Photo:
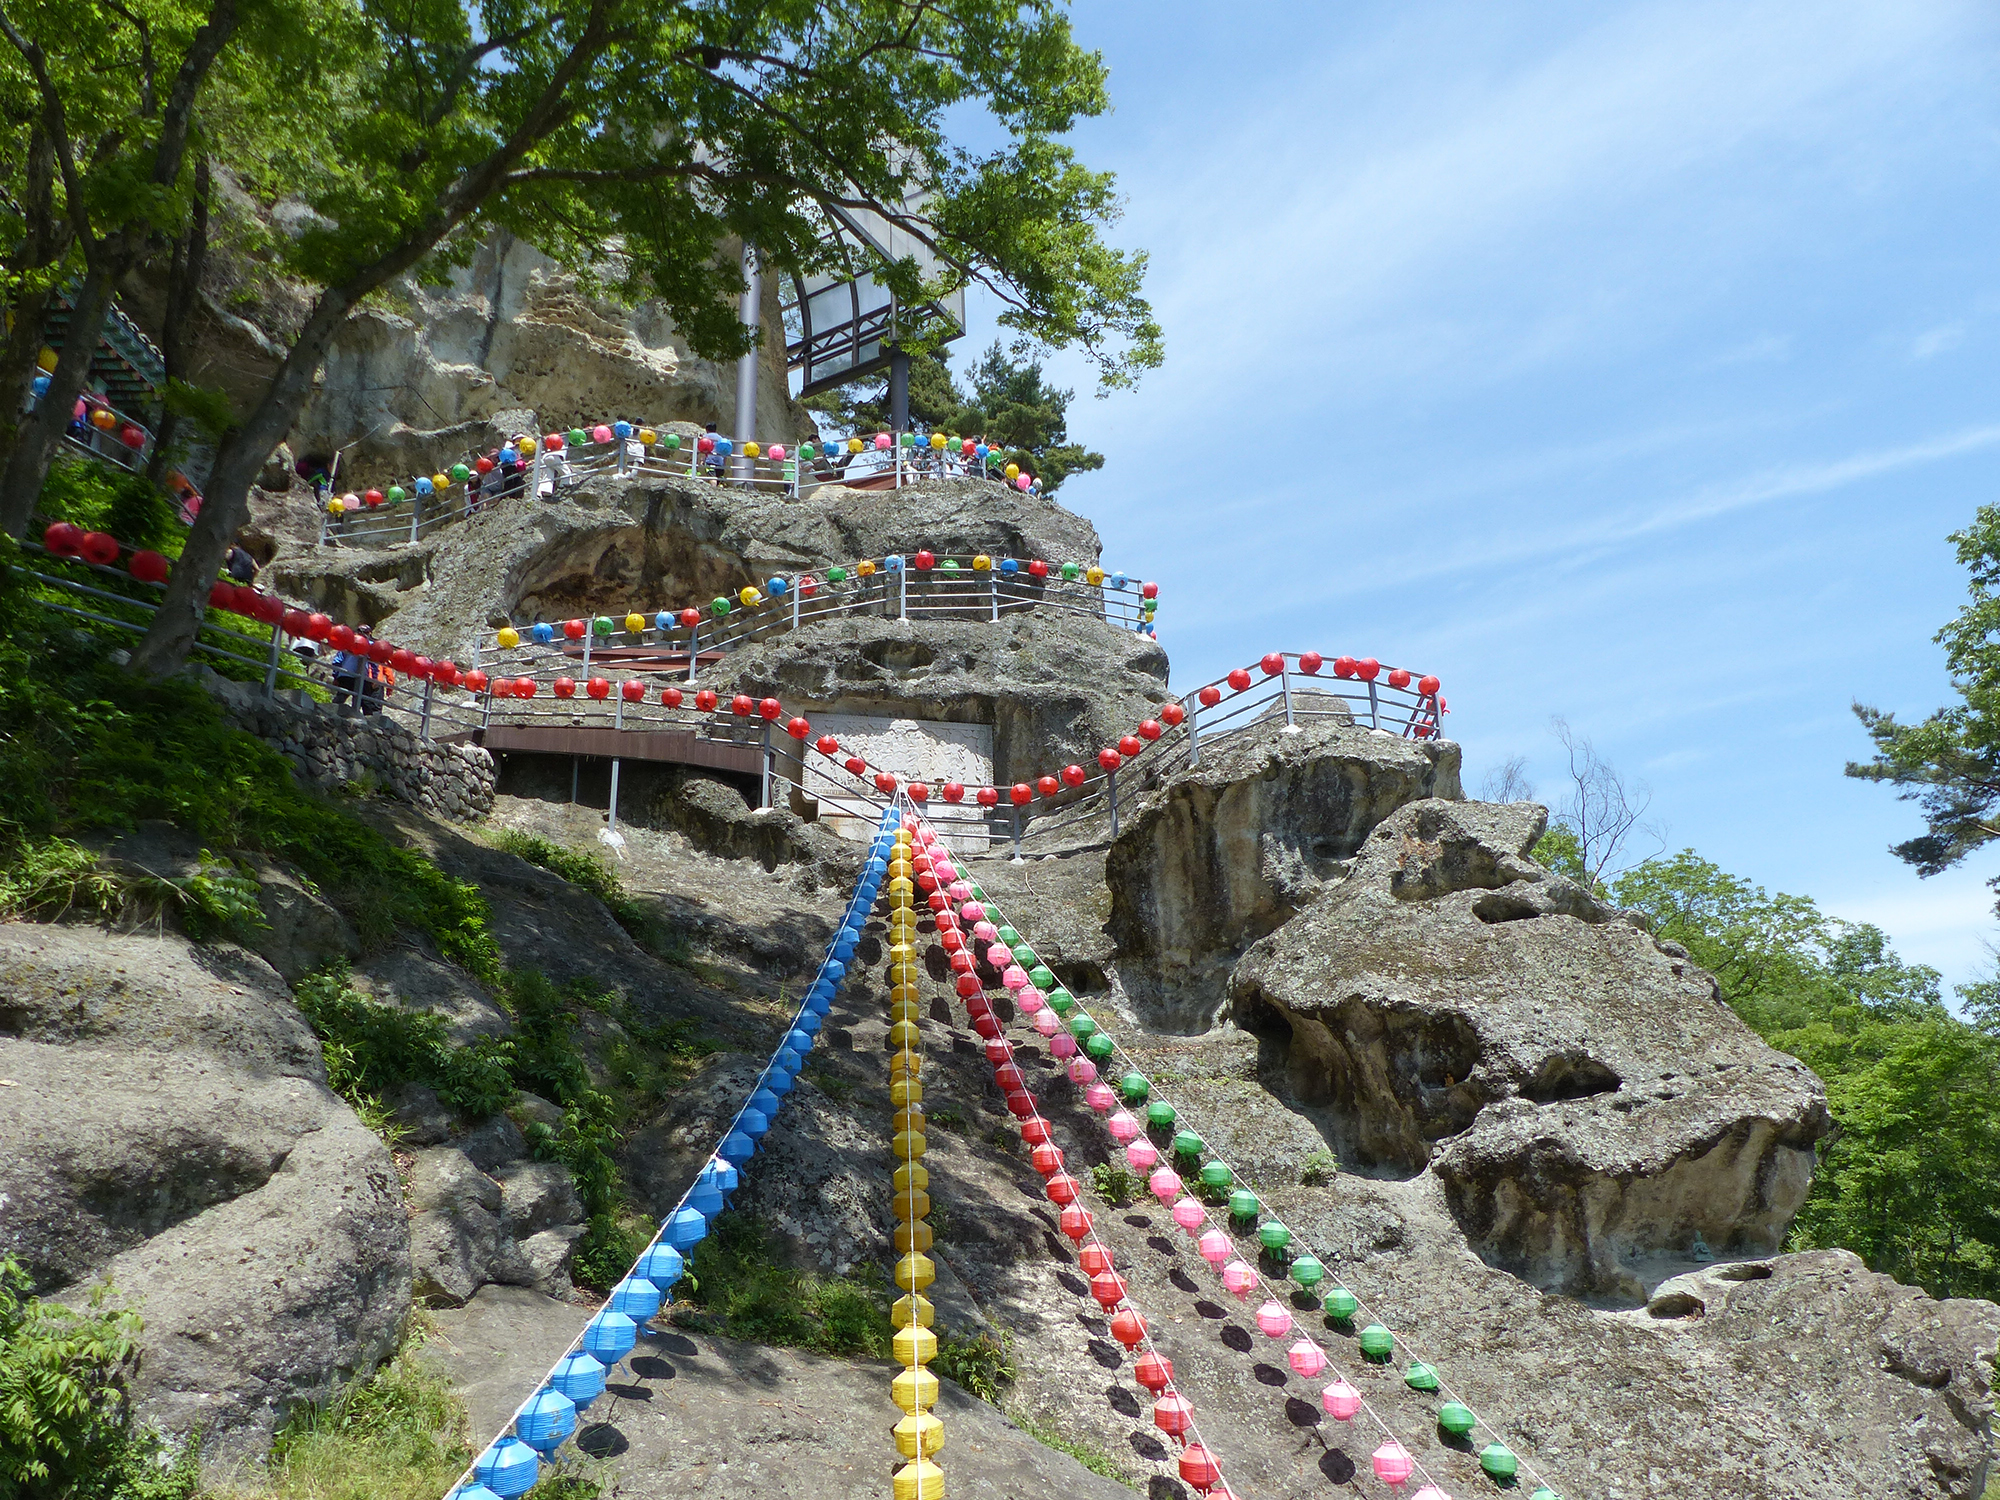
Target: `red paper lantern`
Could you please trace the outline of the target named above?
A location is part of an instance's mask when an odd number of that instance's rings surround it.
[[[128,571],[135,580],[151,584],[161,584],[167,581],[171,570],[168,561],[161,553],[150,550],[141,550],[133,555],[128,565]]]
[[[1350,656],[1344,655],[1336,658],[1333,665],[1336,676],[1342,678],[1350,678],[1356,675],[1358,664],[1355,659]]]
[[[942,891],[932,890],[927,900],[927,905],[932,912],[940,916],[945,914],[949,905],[949,897]]]
[[[1051,1128],[1046,1120],[1036,1116],[1024,1122],[1021,1127],[1022,1139],[1032,1145],[1045,1143],[1051,1141]]]
[[[144,430],[137,426],[128,424],[120,430],[120,440],[124,446],[135,451],[144,447],[147,440],[147,435]]]
[[[893,774],[885,772],[878,772],[874,778],[874,784],[879,791],[886,795],[893,794],[897,786],[897,779]]]
[[[487,688],[489,681],[488,675],[482,670],[476,668],[464,674],[463,681],[466,688],[475,693],[483,691]]]
[[[918,571],[928,571],[934,568],[936,563],[936,556],[927,549],[918,551],[913,560],[914,565]]]
[[[976,793],[976,800],[981,807],[991,808],[996,807],[999,799],[998,789],[991,787],[983,787]]]
[[[211,585],[208,596],[209,608],[234,612],[236,607],[236,589],[234,585],[225,581],[218,581]]]
[[[1271,652],[1262,657],[1260,661],[1260,667],[1267,676],[1277,676],[1284,670],[1284,659],[1281,653]]]
[[[1373,658],[1366,658],[1359,661],[1356,666],[1357,675],[1364,681],[1373,681],[1381,670],[1379,661]]]
[[[329,628],[327,638],[330,644],[338,650],[351,650],[357,639],[354,629],[344,624],[336,624]],[[214,594],[211,590],[211,602],[214,603]]]
[[[461,671],[453,661],[447,659],[437,663],[434,669],[434,679],[450,686],[459,686],[462,681]]]
[[[1005,1092],[1014,1092],[1023,1090],[1026,1086],[1025,1075],[1018,1065],[1010,1062],[1006,1062],[996,1066],[994,1073],[995,1084]],[[1059,1167],[1061,1159],[1061,1155],[1058,1151],[1055,1160]],[[1047,1169],[1052,1172],[1055,1168]],[[990,1010],[990,1004],[986,1008]]]
[[[1161,721],[1169,727],[1176,727],[1185,721],[1185,710],[1177,703],[1170,702],[1163,704],[1159,712]]]
[[[1016,783],[1010,790],[1010,800],[1016,806],[1025,805],[1032,800],[1033,792],[1031,787],[1026,783]]]
[[[1012,1056],[1012,1045],[1004,1037],[986,1042],[983,1051],[989,1062],[997,1066],[1008,1062]]]
[[[300,637],[306,634],[310,618],[305,612],[293,609],[285,612],[281,619],[281,625],[286,634],[295,637]]]
[[[1093,1220],[1090,1213],[1079,1204],[1071,1204],[1062,1211],[1059,1220],[1059,1227],[1064,1235],[1074,1242],[1080,1242],[1089,1235]]]
[[[754,701],[746,694],[738,693],[731,698],[730,707],[733,714],[739,717],[747,717],[752,713],[755,707]]]
[[[1318,652],[1308,651],[1300,655],[1299,662],[1300,670],[1307,675],[1317,675],[1325,659]]]
[[[391,650],[389,664],[398,672],[408,673],[413,670],[415,662],[415,654],[407,648],[396,647]]]
[[[1122,757],[1117,749],[1105,748],[1098,753],[1097,759],[1100,766],[1107,771],[1114,771],[1122,764]]]
[[[523,677],[515,680],[515,696],[530,699],[536,696],[536,684],[531,678]]]
[[[811,726],[807,720],[801,717],[794,717],[786,725],[787,733],[796,740],[804,741],[810,733]]]
[[[1134,1377],[1141,1386],[1156,1395],[1170,1387],[1173,1379],[1173,1368],[1170,1361],[1153,1351],[1148,1351],[1137,1360],[1134,1369]]]
[[[767,721],[775,721],[782,715],[782,706],[778,699],[766,697],[758,702],[757,709],[759,715]]]
[[[363,500],[365,505],[370,508],[377,508],[383,503],[385,496],[379,489],[370,488],[363,493]]]
[[[1122,1279],[1109,1269],[1092,1276],[1090,1283],[1091,1296],[1108,1312],[1126,1298],[1126,1286]]]
[[[1392,688],[1400,689],[1407,688],[1412,680],[1412,675],[1407,669],[1397,668],[1388,672],[1387,681]]]
[[[1016,1091],[1008,1094],[1005,1101],[1009,1112],[1019,1119],[1033,1118],[1037,1111],[1033,1098],[1024,1091]],[[989,1014],[977,1017],[973,1023],[975,1031],[984,1038],[993,1039],[1001,1035],[1000,1025],[996,1018]]]
[[[1045,798],[1052,798],[1059,794],[1062,788],[1061,783],[1056,776],[1046,775],[1037,779],[1036,786],[1040,795]]]
[[[805,574],[798,579],[798,586],[801,596],[809,598],[815,596],[819,582],[814,574]]]
[[[1159,1399],[1154,1406],[1153,1420],[1158,1428],[1169,1435],[1178,1438],[1190,1430],[1193,1424],[1193,1410],[1191,1404],[1177,1393],[1170,1392]]]
[[[1231,671],[1226,679],[1231,689],[1239,692],[1247,689],[1251,682],[1250,673],[1245,669],[1239,668]]]
[[[1221,695],[1221,690],[1213,684],[1200,689],[1197,696],[1200,704],[1205,707],[1212,707],[1219,703]]]
[[[75,558],[81,555],[83,533],[79,527],[67,522],[56,522],[46,527],[43,538],[43,544],[46,551],[58,557]]]
[[[1184,1450],[1179,1461],[1179,1471],[1183,1480],[1198,1491],[1205,1493],[1213,1489],[1221,1477],[1219,1468],[1203,1446],[1196,1442]]]
[[[1440,680],[1435,675],[1427,675],[1418,680],[1418,691],[1427,696],[1434,696],[1438,693],[1441,686]]]
[[[1159,594],[1159,584],[1149,581],[1142,584],[1141,591],[1142,597],[1148,599],[1156,599]]]
[[[824,755],[830,758],[836,755],[840,747],[839,742],[835,736],[829,734],[820,736],[815,743],[815,748]]]
[[[1052,1143],[1044,1143],[1034,1147],[1031,1153],[1031,1164],[1037,1172],[1045,1178],[1051,1177],[1060,1172],[1064,1161],[1064,1153]],[[1004,1039],[998,1039],[989,1045],[1004,1045]]]
[[[679,616],[679,621],[682,627],[690,629],[698,627],[701,621],[701,614],[698,609],[690,607],[682,610]]]
[[[711,690],[703,689],[696,692],[696,706],[698,711],[705,712],[712,712],[717,708],[718,702],[717,694]]]
[[[1080,786],[1087,780],[1087,773],[1080,765],[1072,764],[1062,769],[1061,778],[1064,784],[1072,788]]]
[[[620,684],[620,690],[625,701],[634,703],[643,702],[645,695],[645,683],[639,679],[634,678],[626,680]]]
[[[410,669],[411,674],[419,679],[428,680],[432,678],[435,671],[435,665],[427,656],[417,655],[413,659]]]
[[[1050,565],[1044,560],[1037,559],[1029,561],[1028,570],[1031,576],[1037,579],[1044,579],[1049,575]]]
[[[587,629],[586,621],[579,619],[572,619],[563,622],[562,630],[566,638],[573,641],[580,640],[585,636]]]
[[[1149,719],[1141,722],[1138,728],[1138,733],[1141,738],[1148,741],[1157,741],[1163,733],[1162,725],[1156,720]]]
[[[1146,1334],[1146,1324],[1143,1318],[1135,1309],[1127,1308],[1111,1319],[1111,1330],[1113,1337],[1128,1350],[1135,1348],[1144,1341]]]
[[[660,700],[665,706],[674,709],[680,708],[684,701],[683,691],[675,687],[669,686],[661,689]]]
[[[947,803],[956,804],[962,802],[966,789],[963,784],[954,781],[945,783],[941,790],[944,799]]]
[[[591,699],[601,701],[608,697],[611,685],[609,680],[601,677],[593,676],[586,682],[586,692]]]
[[[98,566],[107,566],[115,562],[120,554],[121,548],[116,539],[103,532],[90,531],[84,533],[80,542],[81,554],[86,561]]]
[[[859,757],[849,756],[844,763],[845,769],[851,774],[858,776],[862,775],[866,769],[866,762]]]
[[[927,801],[929,788],[927,783],[919,781],[910,784],[907,790],[912,801],[921,804]]]
[[[308,616],[305,634],[316,642],[329,640],[333,627],[330,617],[321,613],[314,613]]]
[[[542,446],[545,451],[562,451],[566,445],[566,439],[562,433],[549,433],[542,441]]]
[[[1126,735],[1119,740],[1117,748],[1122,757],[1129,758],[1138,755],[1143,747],[1140,740],[1136,736]]]
[[[271,595],[259,596],[259,601],[255,607],[255,617],[264,624],[279,625],[284,618],[287,607],[281,599]]]

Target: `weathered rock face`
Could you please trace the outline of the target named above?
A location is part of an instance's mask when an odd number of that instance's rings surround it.
[[[138,1305],[147,1325],[135,1395],[143,1414],[174,1432],[200,1425],[211,1453],[260,1452],[275,1425],[298,1403],[327,1396],[338,1378],[369,1368],[393,1346],[410,1302],[409,1238],[394,1167],[384,1147],[326,1087],[319,1048],[271,968],[240,949],[195,947],[176,936],[122,937],[83,928],[0,924],[0,1073],[14,1082],[0,1097],[0,1248],[20,1256],[43,1291],[79,1298],[101,1277]]]
[[[1548,1290],[1636,1299],[1652,1281],[1649,1263],[1684,1255],[1699,1234],[1716,1250],[1751,1256],[1776,1251],[1810,1184],[1813,1145],[1830,1127],[1821,1087],[1804,1066],[1764,1045],[1717,1000],[1711,978],[1525,856],[1546,825],[1541,808],[1420,801],[1378,825],[1347,875],[1246,956],[1230,981],[1236,1022],[1278,1041],[1292,1097],[1316,1110],[1341,1155],[1400,1174],[1432,1166],[1471,1245],[1494,1263]]]
[[[1247,947],[1291,918],[1326,881],[1341,877],[1371,829],[1392,811],[1420,797],[1459,798],[1459,748],[1449,741],[1406,741],[1328,720],[1310,720],[1294,734],[1268,722],[1203,746],[1199,764],[1174,772],[1127,819],[1105,865],[1113,902],[1107,930],[1118,946],[1125,987],[1145,1024],[1172,1031],[1203,1031],[1222,1005],[1229,970]]]

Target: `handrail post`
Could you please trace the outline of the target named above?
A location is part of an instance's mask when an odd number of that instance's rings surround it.
[[[268,701],[274,697],[283,647],[284,633],[281,626],[273,625],[271,632],[271,643],[263,691],[264,696]]]
[[[998,583],[998,574],[990,571],[988,576],[991,612],[991,622],[998,623],[1000,616],[1000,609]]]
[[[769,809],[772,805],[771,796],[773,777],[773,760],[772,729],[770,721],[765,720],[762,737],[762,764],[759,807]]]
[[[1110,808],[1110,836],[1115,840],[1119,833],[1118,804],[1117,799],[1115,770],[1107,770],[1107,790]]]
[[[1376,682],[1371,678],[1368,683],[1368,688],[1371,717],[1371,728],[1380,729],[1380,717],[1379,700]]]
[[[1011,807],[1012,862],[1019,863],[1023,862],[1021,851],[1021,810],[1017,804]]]
[[[788,590],[791,597],[791,618],[790,627],[793,632],[799,628],[800,620],[800,591],[798,575],[794,575],[790,582]]]
[[[493,682],[490,675],[483,696],[481,727],[482,731],[490,728],[492,716],[492,708],[494,692]]]
[[[621,758],[615,755],[611,760],[608,811],[608,833],[615,836],[617,827],[617,816],[621,763]],[[622,730],[624,699],[621,683],[617,698],[614,704],[614,730]]]
[[[590,663],[592,640],[594,632],[595,616],[591,615],[585,619],[585,629],[583,637],[582,658],[582,670],[587,680],[590,673]]]
[[[427,742],[431,737],[430,730],[433,700],[434,679],[426,676],[421,712],[421,738]]]
[[[906,560],[904,567],[898,569],[899,588],[898,607],[898,620],[907,620],[907,598],[908,564]]]
[[[689,658],[687,674],[687,679],[690,683],[695,679],[697,658],[699,653],[699,625],[689,626]]]
[[[412,506],[409,542],[415,544],[420,538],[420,534],[422,510],[422,493],[412,490]]]
[[[1198,764],[1199,747],[1197,733],[1197,723],[1198,709],[1191,704],[1187,709],[1187,722],[1190,750],[1188,765],[1192,768]]]
[[[327,545],[331,513],[323,501],[320,507],[320,524],[316,547],[322,548]]]
[[[1284,662],[1281,655],[1281,685],[1284,699],[1286,728],[1288,732],[1297,732],[1297,726],[1295,720],[1293,698],[1290,683],[1289,664]]]

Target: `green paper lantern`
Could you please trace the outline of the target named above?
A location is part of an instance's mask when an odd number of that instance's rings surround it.
[[[1518,1469],[1518,1457],[1503,1444],[1496,1441],[1480,1451],[1481,1468],[1496,1481],[1512,1480]]]
[[[1438,1415],[1438,1425],[1449,1435],[1462,1438],[1473,1430],[1476,1419],[1470,1409],[1460,1402],[1446,1402],[1440,1409]]]
[[[972,884],[972,892],[974,899],[985,902],[987,898],[982,886],[976,883]]]
[[[678,450],[681,445],[681,437],[677,434],[668,433],[662,439],[664,447],[670,451]]]
[[[1260,1243],[1266,1250],[1275,1252],[1284,1249],[1289,1243],[1291,1236],[1290,1230],[1279,1221],[1272,1219],[1260,1224],[1257,1232]]]
[[[1012,949],[1020,943],[1020,936],[1019,931],[1010,926],[1004,925],[997,928],[997,935],[1000,942]]]
[[[900,435],[900,442],[902,447],[913,447],[915,444],[915,437],[913,433],[905,432]]]
[[[1213,1161],[1203,1164],[1200,1172],[1200,1178],[1204,1186],[1217,1191],[1228,1187],[1232,1179],[1231,1169],[1225,1163]]]
[[[1127,1073],[1120,1081],[1119,1088],[1127,1103],[1137,1103],[1146,1100],[1150,1091],[1149,1081],[1141,1074],[1135,1071]],[[1049,1003],[1054,1004],[1053,995]]]
[[[1530,1500],[1562,1500],[1562,1497],[1547,1486],[1541,1486],[1531,1495]]]
[[[1292,1261],[1289,1269],[1292,1279],[1303,1288],[1310,1290],[1324,1279],[1326,1273],[1323,1264],[1316,1258],[1310,1255],[1300,1255]]]
[[[615,626],[613,620],[607,616],[599,616],[594,619],[592,628],[595,635],[602,637],[608,637],[614,633]]]
[[[1033,986],[1046,992],[1054,985],[1054,977],[1052,973],[1046,966],[1038,964],[1029,971],[1029,980]]]
[[[1229,1207],[1231,1215],[1239,1219],[1248,1220],[1254,1219],[1260,1211],[1261,1204],[1257,1194],[1247,1187],[1240,1187],[1230,1194]]]
[[[1189,1157],[1199,1157],[1205,1149],[1205,1143],[1202,1137],[1192,1129],[1184,1129],[1176,1134],[1173,1143],[1173,1150],[1177,1155]]]
[[[725,616],[730,612],[731,606],[730,600],[723,596],[718,596],[711,601],[711,612],[717,617]]]
[[[455,482],[465,482],[469,477],[471,472],[466,464],[454,464],[449,471],[451,479]]]
[[[1371,1324],[1362,1330],[1358,1337],[1358,1342],[1363,1354],[1370,1359],[1385,1360],[1394,1352],[1394,1338],[1385,1327],[1379,1324]]]
[[[1033,949],[1025,945],[1011,945],[1014,949],[1015,963],[1025,970],[1031,970],[1038,965],[1038,958]]]
[[[589,441],[588,435],[582,428],[572,428],[567,435],[568,443],[573,446],[580,446]]]
[[[809,460],[817,456],[817,449],[815,445],[809,442],[801,445],[799,451],[799,457]]]
[[[940,570],[945,572],[956,573],[960,571],[960,566],[956,560],[950,559],[946,559],[941,563]]]
[[[1085,1050],[1093,1059],[1101,1062],[1112,1056],[1115,1051],[1115,1043],[1108,1034],[1100,1031],[1088,1038],[1085,1044]]]
[[[1073,581],[1080,576],[1082,570],[1079,565],[1071,562],[1061,564],[1061,574],[1065,581]]]
[[[407,496],[407,492],[399,485],[391,485],[386,493],[386,499],[390,505],[400,504]]]
[[[1058,988],[1047,996],[1048,1003],[1058,1016],[1066,1016],[1076,1005],[1075,998],[1065,990]]]
[[[1326,1296],[1324,1303],[1327,1314],[1339,1322],[1346,1322],[1352,1319],[1358,1311],[1359,1305],[1358,1300],[1351,1291],[1343,1287],[1337,1287]]]
[[[849,575],[845,567],[834,566],[827,570],[828,582],[837,583],[845,581]]]
[[[1433,1368],[1419,1360],[1408,1365],[1404,1376],[1406,1384],[1413,1390],[1432,1392],[1439,1388],[1438,1376]]]
[[[1171,1104],[1163,1100],[1154,1100],[1147,1107],[1148,1126],[1158,1128],[1172,1127],[1176,1117],[1176,1111]]]
[[[1079,1013],[1069,1021],[1069,1028],[1073,1036],[1081,1040],[1089,1037],[1097,1032],[1097,1023],[1086,1013]]]

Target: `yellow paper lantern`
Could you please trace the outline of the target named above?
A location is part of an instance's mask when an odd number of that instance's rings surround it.
[[[877,570],[874,561],[865,559],[855,564],[855,573],[860,577],[866,578],[874,575]]]
[[[451,481],[449,475],[442,473],[435,473],[431,478],[435,489],[442,491],[450,489]]]
[[[906,878],[897,878],[890,881],[890,894],[892,899],[899,894],[907,898],[913,888],[910,881]],[[900,891],[896,888],[900,887]]]
[[[909,981],[891,981],[894,985],[890,996],[892,1004],[905,1002],[920,1003],[923,997],[914,983]]]
[[[753,607],[762,601],[762,596],[756,588],[746,585],[739,593],[738,597],[741,604],[745,607]]]
[[[1092,565],[1085,571],[1085,578],[1087,583],[1092,586],[1098,586],[1103,583],[1105,576],[1104,571],[1096,565]]]
[[[892,1338],[892,1354],[897,1363],[907,1367],[927,1365],[937,1355],[937,1338],[930,1328],[917,1325],[898,1329]]]
[[[945,1484],[942,1470],[924,1458],[919,1458],[897,1470],[892,1484],[893,1500],[945,1500]]]
[[[918,1252],[910,1252],[903,1255],[896,1263],[894,1274],[895,1285],[907,1292],[921,1292],[935,1280],[935,1266],[928,1257]]]
[[[912,1161],[924,1155],[926,1148],[925,1136],[921,1132],[905,1131],[896,1134],[892,1140],[892,1152],[899,1160]]]
[[[981,554],[974,557],[972,564],[973,570],[979,572],[990,571],[992,564],[992,559],[987,554]]]
[[[926,1008],[919,1000],[892,1002],[889,1017],[892,1023],[900,1021],[920,1022],[925,1019]]]
[[[760,445],[754,441],[744,443],[743,452],[746,457],[755,460],[761,453]]]
[[[946,445],[946,439],[943,434],[933,433],[928,441],[931,448],[939,450],[943,449]]]
[[[497,633],[496,642],[499,648],[509,650],[519,646],[521,638],[517,630],[510,626],[501,628]]]
[[[330,514],[338,516],[344,513],[346,507],[343,500],[339,497],[331,497],[327,502],[327,509]]]
[[[917,966],[910,964],[892,966],[888,977],[891,986],[914,986],[920,978]]]
[[[653,428],[641,428],[637,435],[640,442],[644,445],[649,447],[655,444],[657,440],[657,434]]]
[[[919,1080],[912,1078],[894,1080],[890,1088],[890,1097],[892,1106],[899,1108],[921,1103],[923,1096],[923,1087]]]
[[[893,1304],[891,1318],[892,1326],[899,1327],[918,1325],[928,1327],[933,1326],[935,1313],[931,1302],[920,1295],[910,1294],[901,1297]]]
[[[516,445],[519,452],[523,457],[532,457],[537,450],[537,440],[530,438],[523,438]]]
[[[933,1232],[929,1225],[919,1221],[909,1224],[898,1224],[892,1237],[898,1251],[928,1251],[934,1243]]]
[[[914,1048],[921,1043],[921,1032],[917,1026],[909,1022],[898,1022],[890,1028],[889,1036],[892,1046]]]
[[[892,1199],[892,1210],[896,1218],[903,1221],[912,1221],[926,1218],[930,1210],[930,1196],[922,1190],[913,1189],[908,1191],[895,1194]]]
[[[117,415],[107,408],[99,407],[91,410],[90,417],[91,424],[101,430],[108,430],[117,424]]]
[[[627,632],[636,634],[641,633],[647,628],[647,622],[644,616],[634,612],[628,614],[625,618],[624,626]]]
[[[927,1169],[918,1164],[910,1163],[898,1167],[893,1174],[892,1181],[894,1189],[897,1193],[907,1192],[914,1188],[920,1190],[927,1189],[929,1178]]]
[[[53,374],[58,362],[58,352],[52,348],[44,346],[39,352],[37,362],[38,369],[45,373]]]
[[[862,441],[857,437],[852,437],[847,442],[847,451],[850,453],[858,453],[862,451],[863,447]]]
[[[901,1370],[892,1381],[892,1398],[905,1413],[912,1414],[926,1410],[935,1405],[938,1395],[938,1377],[927,1369],[919,1368]],[[907,1258],[924,1259],[921,1255]]]
[[[890,1061],[890,1072],[892,1079],[899,1076],[916,1076],[922,1071],[922,1053],[906,1050],[892,1054]]]
[[[897,1132],[923,1132],[925,1128],[925,1120],[921,1106],[907,1106],[896,1111],[892,1118],[892,1131]]]
[[[1006,465],[1004,472],[1007,479],[1012,480],[1019,476],[1020,470],[1018,465],[1011,462]]]
[[[893,859],[889,865],[886,872],[891,879],[900,878],[908,878],[914,873],[911,862],[906,858],[902,857],[899,849],[897,857]]]
[[[932,1413],[922,1413],[906,1416],[898,1421],[893,1429],[898,1452],[905,1458],[913,1459],[935,1455],[941,1449],[943,1438],[943,1423]]]

